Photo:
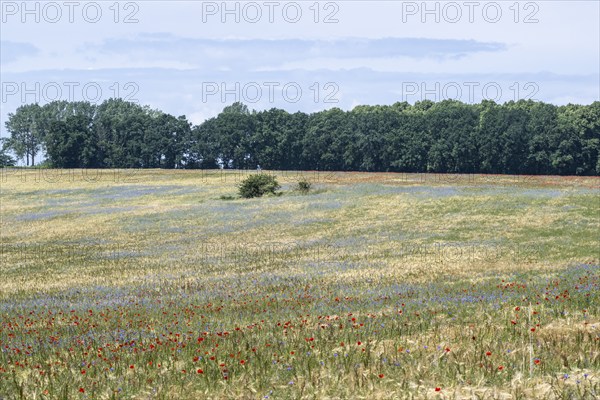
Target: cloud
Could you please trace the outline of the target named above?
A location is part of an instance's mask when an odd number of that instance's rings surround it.
[[[481,42],[474,40],[416,38],[396,38],[392,37],[376,39],[360,38],[348,38],[328,40],[290,39],[204,39],[182,38],[167,34],[143,34],[131,39],[109,39],[100,44],[86,46],[82,51],[92,50],[97,54],[103,54],[113,56],[125,56],[155,60],[172,61],[176,60],[186,62],[191,65],[225,69],[242,65],[247,68],[265,65],[324,58],[347,59],[361,58],[366,59],[375,59],[405,57],[417,59],[453,59],[462,58],[474,53],[489,52],[498,52],[507,50],[507,44],[495,42]]]
[[[39,54],[39,49],[33,45],[29,43],[16,42],[8,41],[0,41],[0,56],[2,64],[13,62],[20,58],[32,56]]]

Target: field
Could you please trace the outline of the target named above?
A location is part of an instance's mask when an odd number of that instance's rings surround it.
[[[236,199],[236,186],[250,171],[15,170],[1,171],[0,398],[5,399],[403,399],[594,399],[600,397],[600,185],[599,178],[462,175],[274,172],[283,187],[283,195],[249,200]],[[313,190],[305,196],[292,189],[301,177],[313,182]]]

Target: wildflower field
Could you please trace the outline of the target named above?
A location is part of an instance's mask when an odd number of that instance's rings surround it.
[[[237,171],[82,170],[4,169],[0,178],[0,399],[585,399],[600,398],[600,180],[596,177],[553,177],[368,173],[274,172],[282,186],[282,195],[245,200],[236,198],[238,184],[251,172]],[[313,183],[309,194],[296,193],[293,188],[301,178]]]

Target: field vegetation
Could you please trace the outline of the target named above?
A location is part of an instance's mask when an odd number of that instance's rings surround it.
[[[281,195],[247,199],[236,197],[240,182],[255,171],[2,169],[0,192],[0,399],[409,399],[595,399],[600,397],[600,194],[598,177],[568,177],[374,173],[273,172],[281,186]],[[311,184],[306,192],[296,190],[300,180]]]

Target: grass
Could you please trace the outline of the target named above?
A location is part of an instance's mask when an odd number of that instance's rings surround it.
[[[403,398],[487,398],[592,399],[600,396],[600,251],[599,178],[292,172],[276,173],[285,193],[281,196],[244,200],[236,197],[238,183],[250,173],[245,171],[68,171],[18,169],[2,171],[1,182],[0,397],[31,399],[80,398],[109,399],[238,398],[242,399],[353,398],[376,399]],[[301,197],[291,189],[302,178],[315,188]]]

